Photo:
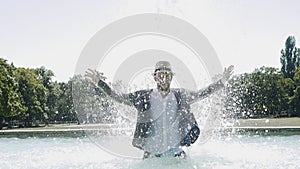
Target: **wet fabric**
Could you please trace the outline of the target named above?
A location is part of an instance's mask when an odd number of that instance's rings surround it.
[[[146,140],[155,136],[157,131],[155,129],[152,118],[150,96],[153,90],[138,91],[131,96],[131,99],[134,100],[135,106],[138,111],[136,127],[132,144],[134,146],[143,150],[145,149]],[[200,134],[200,130],[194,116],[190,111],[190,104],[188,104],[185,94],[186,91],[181,89],[173,89],[169,93],[173,93],[176,99],[177,106],[177,110],[176,114],[178,121],[178,126],[177,131],[179,132],[180,140],[179,146],[189,146],[196,141]],[[173,148],[171,144],[169,148]]]
[[[119,102],[128,105],[133,106],[138,110],[136,126],[133,139],[132,144],[136,147],[143,150],[145,149],[146,140],[154,136],[155,136],[155,126],[153,122],[153,118],[151,110],[151,103],[150,99],[153,89],[147,90],[140,90],[132,93],[126,94],[118,94],[113,91],[104,81],[100,80],[96,89],[96,92],[100,95],[104,95],[112,97],[115,100]],[[200,134],[200,130],[196,121],[194,115],[191,111],[191,104],[196,102],[207,97],[214,92],[224,87],[222,80],[218,80],[217,82],[213,83],[207,87],[196,91],[191,91],[184,89],[171,89],[170,93],[173,93],[176,99],[177,104],[177,108],[178,124],[179,122],[178,128],[180,139],[180,146],[189,146],[195,142],[198,138]]]
[[[144,150],[152,154],[158,154],[167,153],[176,154],[182,151],[179,147],[180,140],[179,127],[179,120],[177,112],[178,106],[176,98],[173,92],[169,92],[164,98],[156,88],[150,95],[150,102],[151,106],[150,111],[152,117],[151,118],[152,123],[154,132],[152,137],[148,137],[145,142],[145,146]]]

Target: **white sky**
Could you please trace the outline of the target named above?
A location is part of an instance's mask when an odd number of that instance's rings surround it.
[[[29,67],[33,68],[43,66],[54,71],[55,75],[54,80],[62,81],[66,81],[74,74],[75,68],[79,55],[89,39],[104,26],[125,16],[142,13],[162,13],[176,16],[187,21],[197,27],[208,39],[215,49],[223,66],[235,65],[235,73],[250,72],[261,66],[267,66],[280,67],[280,51],[284,46],[285,40],[290,35],[294,35],[300,42],[300,24],[299,20],[300,12],[300,1],[294,0],[214,0],[209,1],[189,0],[155,0],[151,1],[133,0],[128,1],[114,0],[101,0],[97,1],[91,0],[86,1],[72,0],[0,0],[0,57],[7,59],[9,63],[13,62],[15,66]]]

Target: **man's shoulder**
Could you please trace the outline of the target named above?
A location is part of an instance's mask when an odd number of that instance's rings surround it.
[[[136,97],[138,97],[148,95],[154,90],[152,89],[144,89],[135,91],[134,92],[130,94]]]
[[[183,93],[186,92],[186,89],[182,88],[171,88],[170,90],[173,92],[179,93]]]
[[[172,88],[171,91],[176,95],[174,96],[179,96],[180,98],[184,98],[190,95],[191,91],[189,89],[181,88]]]

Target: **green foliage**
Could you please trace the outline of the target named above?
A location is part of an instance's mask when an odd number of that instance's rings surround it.
[[[257,118],[266,117],[278,117],[288,112],[289,107],[288,104],[290,96],[289,92],[294,86],[292,79],[285,79],[279,70],[269,67],[262,67],[249,74],[244,74],[240,76],[233,78],[229,83],[228,90],[228,95],[226,103],[227,107],[227,110],[234,111],[238,117],[244,117]]]
[[[43,121],[53,121],[76,120],[75,114],[73,108],[71,89],[71,82],[66,83],[62,83],[52,82],[52,76],[54,75],[52,71],[48,70],[43,67],[35,69],[15,68],[9,65],[3,60],[1,60],[1,107],[0,116],[7,117],[14,117],[19,120],[28,122],[32,122],[36,120]],[[19,107],[15,106],[19,104]]]
[[[47,117],[44,113],[48,110],[47,103],[48,90],[44,87],[42,81],[38,76],[38,75],[34,69],[17,68],[16,71],[16,78],[18,82],[19,86],[19,92],[22,94],[23,98],[24,104],[27,110],[22,114],[20,116],[28,121],[39,120],[43,120]]]
[[[294,75],[296,68],[300,66],[300,49],[295,46],[296,45],[296,41],[295,37],[291,36],[289,36],[286,41],[285,45],[285,49],[282,49],[281,53],[281,57],[280,60],[282,65],[281,70],[283,73],[285,78],[291,78],[291,80],[294,76]]]
[[[67,83],[63,82],[53,82],[52,79],[54,73],[44,67],[34,69],[24,68],[17,68],[7,63],[6,60],[0,58],[0,129],[2,128],[2,118],[13,118],[28,122],[32,122],[36,120],[47,122],[78,121],[82,123],[113,122],[119,116],[112,101],[104,95],[95,90],[95,86],[83,77],[79,75],[72,77]],[[269,117],[296,116],[300,117],[300,48],[296,48],[296,41],[293,36],[289,36],[285,43],[285,49],[282,50],[280,59],[282,66],[280,72],[278,69],[270,67],[262,67],[257,69],[253,72],[236,75],[228,82],[227,90],[227,97],[225,101],[225,111],[234,116],[245,118],[254,118]]]
[[[50,70],[48,70],[44,67],[39,67],[41,68],[36,68],[35,71],[38,76],[38,78],[42,83],[45,88],[46,88],[48,93],[47,98],[46,105],[47,103],[47,108],[45,109],[44,116],[46,120],[47,120],[55,114],[57,110],[57,105],[56,99],[57,101],[60,90],[59,92],[59,86],[56,82],[52,82],[52,78],[54,75],[54,73]]]
[[[53,86],[51,86],[51,81],[53,80],[51,80],[54,75],[54,73],[50,70],[48,70],[44,67],[39,67],[41,68],[36,68],[35,71],[38,76],[38,77],[42,82],[43,86],[47,88],[48,89],[49,89]]]
[[[70,81],[67,83],[59,83],[59,87],[60,93],[57,102],[57,112],[58,112],[55,119],[57,121],[76,121],[77,119],[76,113],[74,109],[73,103],[72,90],[72,82]]]
[[[295,86],[296,86],[294,91],[294,95],[291,97],[290,102],[290,107],[292,114],[293,112],[292,116],[295,116],[300,117],[300,67],[298,67],[295,73],[294,78]]]
[[[229,81],[228,90],[228,97],[226,101],[225,111],[235,112],[236,116],[241,117],[248,117],[252,118],[267,117],[296,116],[300,117],[300,102],[299,97],[300,91],[300,49],[296,47],[296,40],[293,36],[289,36],[285,43],[285,49],[282,50],[280,59],[282,66],[280,71],[275,68],[269,67],[262,67],[249,74],[244,74],[236,76]]]
[[[297,86],[296,90],[295,88],[295,92],[294,94],[291,98],[290,104],[292,109],[291,108],[292,112],[292,116],[296,116],[300,117],[300,86]]]
[[[22,98],[21,94],[17,91],[19,86],[16,80],[15,75],[15,67],[6,63],[6,60],[0,58],[0,117],[12,117],[20,114],[26,110],[25,105],[24,107]]]
[[[300,67],[298,67],[295,72],[294,79],[293,77],[295,84],[295,85],[300,86]]]

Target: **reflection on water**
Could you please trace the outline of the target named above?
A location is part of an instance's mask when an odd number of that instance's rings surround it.
[[[0,137],[0,168],[92,168],[116,169],[123,168],[127,169],[131,168],[135,169],[166,168],[206,168],[254,168],[260,169],[263,168],[279,169],[277,168],[300,168],[300,135],[252,135],[244,134],[244,135],[222,136],[203,144],[194,145],[187,150],[189,157],[184,160],[172,158],[156,158],[144,160],[138,159],[136,160],[116,157],[105,152],[95,145],[86,137],[29,137],[25,138],[7,137]]]

